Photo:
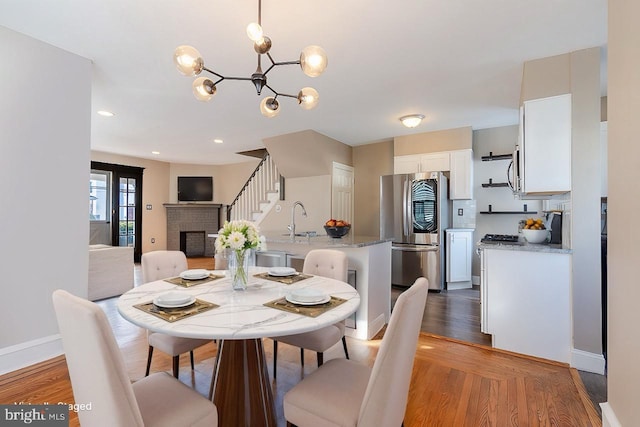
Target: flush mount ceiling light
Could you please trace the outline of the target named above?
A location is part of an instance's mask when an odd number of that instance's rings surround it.
[[[276,66],[299,64],[304,73],[311,77],[318,77],[327,68],[327,57],[325,52],[321,47],[313,45],[305,47],[302,51],[298,60],[292,61],[276,62],[270,54],[272,43],[270,38],[264,35],[261,25],[261,0],[258,0],[258,22],[249,24],[246,30],[248,36],[254,43],[254,50],[258,54],[257,67],[254,73],[249,77],[225,77],[205,67],[203,58],[197,50],[193,47],[185,45],[179,46],[174,53],[174,61],[180,73],[189,76],[195,76],[205,71],[213,75],[218,80],[214,81],[207,77],[199,77],[194,81],[192,86],[194,95],[199,101],[210,101],[216,93],[218,84],[224,80],[245,80],[253,83],[259,96],[265,87],[271,91],[274,96],[265,97],[260,104],[261,113],[267,117],[275,117],[280,111],[279,97],[287,97],[296,99],[301,108],[306,110],[314,108],[318,102],[319,96],[317,91],[310,87],[302,88],[297,95],[286,94],[278,92],[267,84],[267,74]],[[261,61],[262,55],[266,55],[270,62],[266,71],[262,72]]]
[[[418,126],[425,117],[424,115],[418,114],[414,114],[412,115],[407,115],[399,118],[399,119],[405,127],[410,128],[414,128]]]
[[[96,112],[98,113],[96,114],[106,117],[113,117],[114,115],[114,113],[109,111],[104,110],[100,110]]]

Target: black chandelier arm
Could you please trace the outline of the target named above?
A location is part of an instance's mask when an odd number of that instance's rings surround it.
[[[290,61],[276,62],[272,57],[269,52],[265,53],[271,62],[271,66],[263,73],[265,75],[272,69],[276,66],[287,65],[300,65],[300,60],[294,61]]]
[[[263,86],[269,89],[269,90],[275,94],[275,95],[274,99],[278,97],[279,96],[285,97],[296,98],[297,100],[297,96],[283,93],[279,93],[272,88],[268,85]]]

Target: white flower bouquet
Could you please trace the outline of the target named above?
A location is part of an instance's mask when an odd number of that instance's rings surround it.
[[[240,290],[246,289],[248,278],[247,274],[248,266],[248,253],[250,249],[259,248],[264,240],[260,238],[258,229],[253,222],[242,220],[225,222],[223,226],[218,232],[218,236],[215,242],[216,252],[223,252],[227,249],[232,250],[228,260],[228,264],[229,276],[231,277],[233,289]]]

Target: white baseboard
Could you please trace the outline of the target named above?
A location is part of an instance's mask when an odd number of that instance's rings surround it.
[[[602,410],[602,427],[622,427],[622,424],[618,420],[613,410],[607,401],[603,403],[599,403]]]
[[[605,371],[605,360],[603,356],[604,355],[592,353],[573,348],[571,356],[571,366],[579,370],[604,375]]]
[[[448,282],[447,285],[447,290],[467,289],[471,289],[472,287],[472,282],[470,281],[465,281],[463,282]]]
[[[371,339],[385,326],[386,322],[385,316],[383,312],[379,316],[370,323],[370,327],[367,335],[367,340]]]
[[[63,354],[62,340],[59,334],[53,335],[22,343],[12,346],[0,349],[0,375],[2,375],[52,358]]]
[[[472,284],[474,285],[478,285],[479,287],[480,283],[480,276],[472,276]]]

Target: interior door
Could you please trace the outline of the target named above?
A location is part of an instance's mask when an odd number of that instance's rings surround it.
[[[354,175],[354,171],[353,167],[335,162],[333,163],[332,184],[332,205],[331,212],[332,218],[345,220],[352,224],[353,220],[353,197]]]

